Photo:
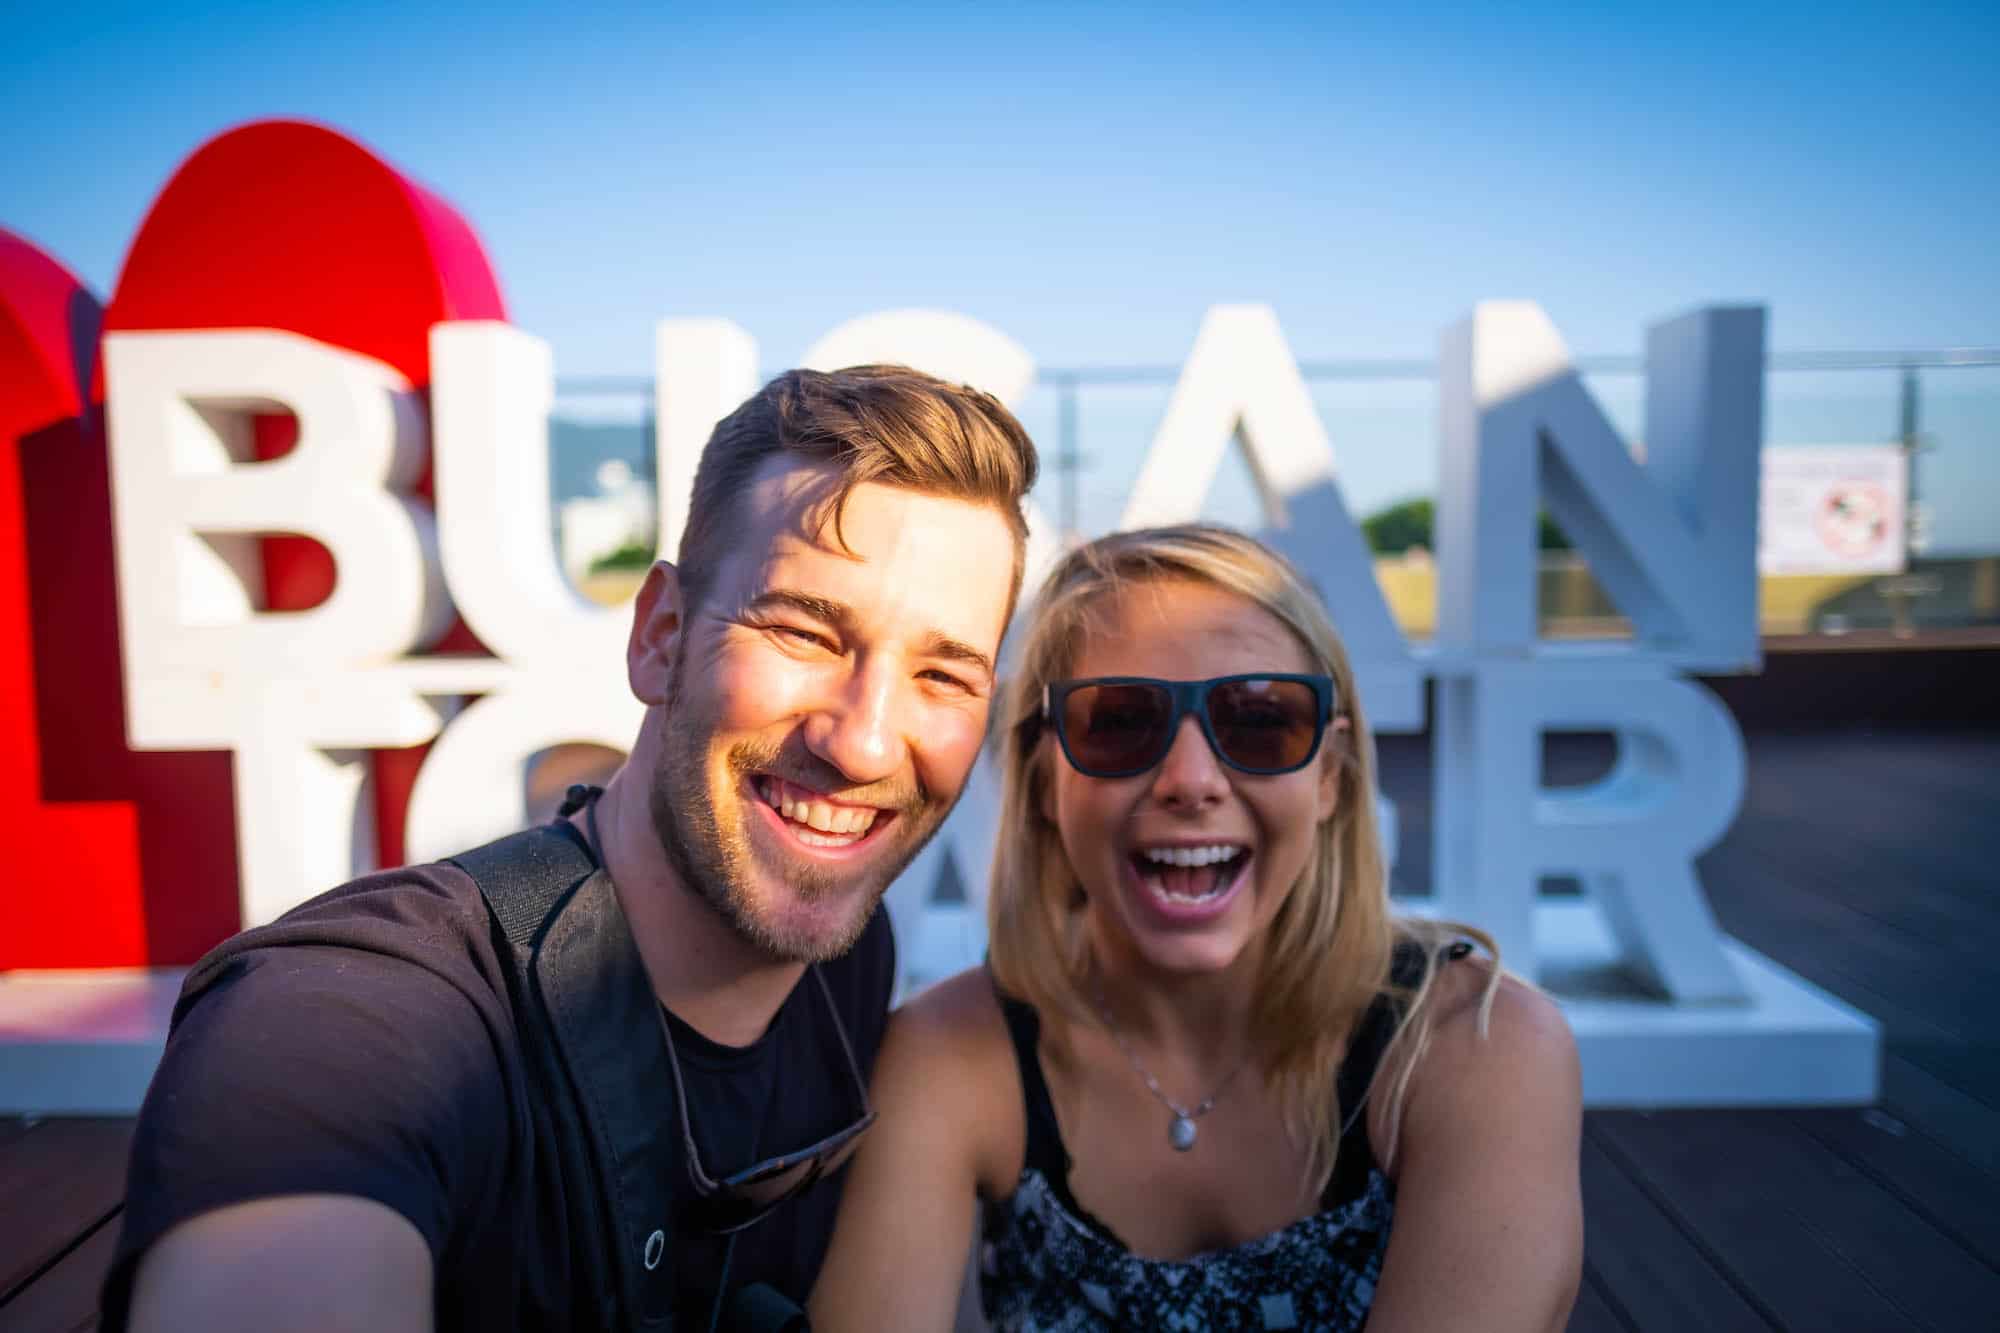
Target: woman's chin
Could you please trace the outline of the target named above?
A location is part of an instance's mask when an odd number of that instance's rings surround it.
[[[1219,938],[1206,935],[1196,938],[1147,939],[1142,937],[1134,940],[1135,950],[1149,971],[1170,976],[1191,978],[1228,972],[1243,955],[1247,941],[1235,937]]]
[[[1130,901],[1123,903],[1114,920],[1103,923],[1124,938],[1111,946],[1150,972],[1189,977],[1225,972],[1234,967],[1250,945],[1255,933],[1248,894],[1235,910],[1201,923],[1164,923],[1151,913],[1133,910]]]

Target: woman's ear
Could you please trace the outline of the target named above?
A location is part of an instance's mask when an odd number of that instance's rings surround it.
[[[1346,751],[1351,742],[1351,729],[1349,719],[1344,715],[1335,717],[1330,727],[1320,767],[1317,797],[1319,819],[1323,821],[1331,817],[1337,809],[1339,796],[1340,776],[1346,765]]]

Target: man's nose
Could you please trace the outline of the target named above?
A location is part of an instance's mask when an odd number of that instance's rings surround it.
[[[849,782],[858,785],[880,781],[901,773],[907,761],[909,749],[905,722],[910,684],[890,663],[863,661],[834,694],[808,716],[804,729],[805,744],[816,756],[837,768]]]
[[[1228,778],[1195,717],[1187,716],[1182,719],[1172,745],[1154,775],[1151,790],[1152,796],[1164,806],[1197,808],[1219,802],[1228,791]]]

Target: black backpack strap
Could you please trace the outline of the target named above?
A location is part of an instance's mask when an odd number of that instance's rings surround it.
[[[565,824],[546,825],[520,831],[448,859],[475,880],[504,936],[516,950],[528,950],[556,905],[596,869],[596,862],[572,826]]]
[[[760,1282],[736,1290],[722,1307],[719,1327],[733,1333],[810,1333],[811,1326],[805,1313],[797,1304],[768,1283]]]

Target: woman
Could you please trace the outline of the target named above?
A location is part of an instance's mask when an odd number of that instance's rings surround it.
[[[952,1324],[978,1199],[985,1202],[979,1281],[986,1314],[1001,1329],[1244,1328],[1548,1330],[1565,1324],[1581,1263],[1578,1070],[1572,1038],[1552,1002],[1500,970],[1479,930],[1390,918],[1373,801],[1372,746],[1343,649],[1315,594],[1279,556],[1228,529],[1194,525],[1115,534],[1071,552],[1043,585],[1007,697],[1001,829],[990,894],[990,963],[930,989],[895,1015],[874,1075],[880,1118],[856,1160],[811,1313],[821,1330],[946,1328]]]

